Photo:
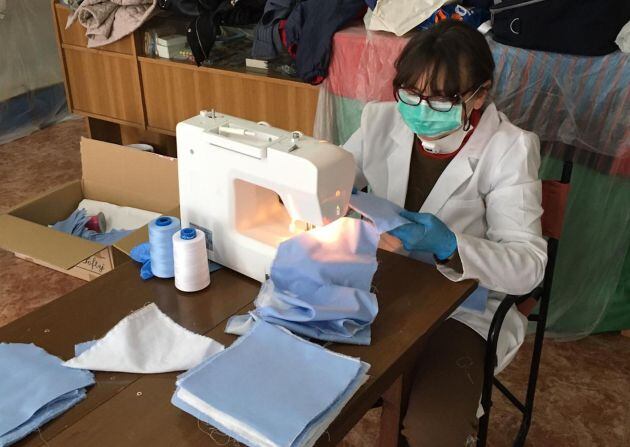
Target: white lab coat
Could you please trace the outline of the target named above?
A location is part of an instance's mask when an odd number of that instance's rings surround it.
[[[539,142],[536,135],[512,125],[503,114],[498,112],[494,104],[489,104],[486,108],[472,136],[443,172],[419,211],[436,215],[455,233],[463,270],[461,274],[447,267],[438,265],[438,270],[453,282],[472,278],[491,291],[485,313],[481,314],[458,308],[451,317],[469,326],[486,339],[494,312],[506,294],[524,294],[536,287],[542,280],[547,259],[545,239],[541,236],[541,183],[538,177],[540,161]],[[362,188],[369,185],[373,194],[403,206],[406,198],[413,134],[403,121],[394,102],[367,104],[363,111],[360,127],[343,146],[354,155],[356,164],[355,186]],[[507,314],[499,340],[497,373],[513,359],[525,336],[527,319],[513,307]]]

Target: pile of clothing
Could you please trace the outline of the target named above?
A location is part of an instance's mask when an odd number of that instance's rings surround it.
[[[451,19],[464,21],[476,29],[490,18],[489,8],[492,4],[492,0],[464,0],[456,3],[445,0],[365,0],[369,7],[364,19],[366,29],[374,31],[386,31],[401,36],[410,31],[426,29],[443,20]]]
[[[261,18],[255,29],[255,38],[252,50],[252,57],[265,60],[271,60],[287,50],[295,60],[297,76],[309,83],[319,84],[327,77],[332,48],[332,40],[334,33],[352,21],[360,18],[367,8],[363,0],[268,0]]]
[[[72,0],[71,4],[77,7],[73,14],[69,16],[66,28],[67,29],[76,21],[86,28],[86,33],[89,48],[98,47],[112,43],[135,31],[152,16],[156,9],[156,0],[81,0],[83,1]]]

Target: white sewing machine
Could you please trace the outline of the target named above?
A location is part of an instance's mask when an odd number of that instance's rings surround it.
[[[304,136],[298,132],[290,132],[230,116],[203,110],[199,115],[179,123],[176,130],[178,155],[180,203],[182,225],[195,227],[206,233],[208,256],[212,260],[262,282],[269,271],[279,243],[310,227],[324,225],[346,214],[355,172],[354,161],[351,154],[339,147]]]

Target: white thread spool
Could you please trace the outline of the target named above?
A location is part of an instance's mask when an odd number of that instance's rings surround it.
[[[208,286],[210,282],[209,266],[207,257],[205,235],[204,233],[193,228],[185,228],[173,234],[173,248],[175,279],[175,285],[178,290],[186,292],[193,292],[201,290]]]

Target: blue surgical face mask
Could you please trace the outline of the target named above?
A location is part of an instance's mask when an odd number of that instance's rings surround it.
[[[445,111],[435,110],[429,106],[428,102],[424,99],[417,105],[410,105],[402,101],[398,101],[397,107],[403,119],[409,128],[416,134],[420,136],[432,138],[446,135],[463,127],[463,104],[474,98],[481,87],[480,85],[471,96],[462,103],[452,105],[446,102],[443,104]]]
[[[397,107],[403,119],[409,128],[417,135],[429,137],[435,137],[452,132],[463,126],[463,108],[462,104],[454,105],[449,111],[445,112],[437,111],[432,109],[424,99],[420,104],[416,106],[409,105],[399,100]]]

